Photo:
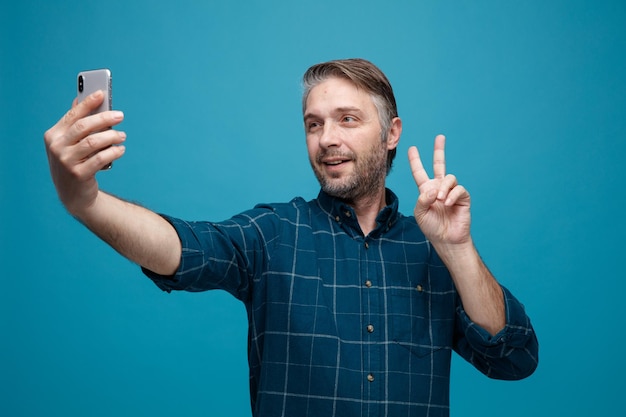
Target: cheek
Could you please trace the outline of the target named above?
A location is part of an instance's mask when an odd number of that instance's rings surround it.
[[[306,139],[306,145],[308,154],[310,159],[314,159],[316,154],[317,154],[319,146],[318,147],[318,142],[311,136],[307,136]]]

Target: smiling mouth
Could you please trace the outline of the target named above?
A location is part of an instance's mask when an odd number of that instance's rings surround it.
[[[333,160],[331,161],[324,161],[323,164],[329,166],[337,166],[350,161],[348,160]]]
[[[317,160],[321,165],[330,166],[338,166],[351,161],[354,159],[351,155],[339,153],[329,154],[331,153],[327,153],[318,156]]]

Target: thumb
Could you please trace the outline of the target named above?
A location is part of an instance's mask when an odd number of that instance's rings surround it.
[[[432,204],[436,201],[437,197],[437,190],[432,187],[431,189],[421,193],[419,195],[415,209],[415,216],[417,217],[422,215],[429,210]]]

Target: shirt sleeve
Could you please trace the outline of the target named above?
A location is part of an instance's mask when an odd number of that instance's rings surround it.
[[[162,215],[175,229],[182,244],[182,253],[178,270],[172,276],[162,276],[144,268],[141,270],[163,291],[181,290],[195,292],[216,289],[225,290],[242,301],[249,296],[250,283],[253,277],[261,273],[268,258],[268,248],[272,245],[266,241],[267,234],[274,235],[271,231],[272,223],[272,211],[267,209],[254,209],[236,216],[226,221],[217,223],[207,222],[189,222],[169,216]]]
[[[464,358],[480,371],[492,379],[517,380],[522,379],[532,374],[538,365],[538,341],[534,330],[522,304],[506,288],[502,287],[504,296],[506,316],[506,326],[494,336],[471,320],[459,302],[457,309],[457,321],[459,337],[455,344],[455,350]]]

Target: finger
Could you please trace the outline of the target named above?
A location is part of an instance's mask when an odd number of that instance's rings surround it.
[[[87,96],[83,101],[79,103],[76,97],[72,103],[72,107],[59,122],[60,127],[61,126],[69,127],[78,120],[88,115],[100,105],[104,98],[104,93],[100,90],[99,90]]]
[[[424,190],[420,192],[417,202],[417,206],[423,210],[428,210],[437,200],[437,190],[432,188]]]
[[[104,98],[104,95],[102,91],[96,91],[85,98],[84,102],[78,103],[77,97],[73,100],[71,108],[60,120],[45,133],[44,137],[47,143],[49,144],[58,139],[62,138],[69,128],[77,121],[86,116],[101,103]]]
[[[420,187],[430,179],[421,161],[417,147],[411,146],[408,151],[408,156],[411,169],[414,179],[418,187]]]
[[[419,195],[416,204],[414,211],[414,215],[416,219],[419,223],[424,216],[430,211],[431,207],[436,201],[437,191],[433,188],[425,190],[420,189]]]
[[[437,199],[443,202],[447,198],[448,194],[452,189],[458,185],[457,178],[452,174],[447,175],[441,180],[439,185]]]
[[[98,152],[115,145],[118,145],[124,142],[126,138],[126,134],[123,132],[112,130],[105,131],[89,135],[72,147],[73,149],[73,158],[77,161],[83,161]]]
[[[446,175],[445,152],[445,135],[437,135],[435,139],[433,161],[433,170],[435,179],[443,179]]]
[[[124,114],[120,111],[108,111],[81,118],[71,125],[66,134],[66,139],[68,144],[74,144],[79,142],[92,133],[106,130],[120,123],[124,119]]]
[[[117,146],[111,146],[98,152],[90,157],[84,164],[90,175],[95,175],[99,171],[106,167],[110,167],[112,163],[123,156],[125,152],[126,146],[121,145]]]
[[[445,206],[464,205],[470,206],[470,196],[468,191],[462,185],[458,185],[451,190],[450,191],[444,203]]]
[[[72,170],[76,178],[86,179],[91,178],[101,170],[123,156],[125,152],[125,146],[120,145],[118,146],[112,146],[95,153],[85,160],[73,167]]]

